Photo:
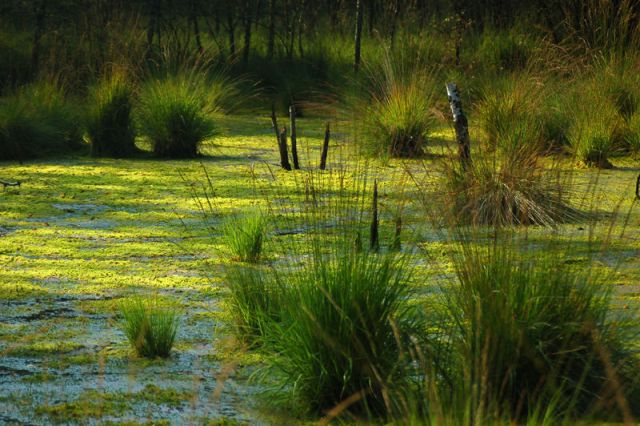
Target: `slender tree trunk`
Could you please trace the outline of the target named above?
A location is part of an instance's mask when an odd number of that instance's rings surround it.
[[[230,57],[235,60],[236,54],[236,45],[235,36],[236,22],[234,16],[234,12],[232,8],[227,9],[227,26],[229,42]]]
[[[39,68],[40,59],[41,41],[44,31],[45,27],[46,9],[47,0],[41,0],[37,7],[36,12],[36,25],[33,42],[31,58],[31,72],[33,76],[37,75]]]
[[[270,0],[269,17],[268,42],[268,49],[267,56],[269,60],[273,59],[275,44],[275,29],[276,7],[276,0]]]
[[[370,36],[373,34],[374,27],[375,23],[376,13],[376,4],[375,0],[368,0],[369,11],[369,15],[368,32]]]
[[[243,58],[243,62],[245,69],[248,65],[249,59],[251,38],[252,16],[252,1],[248,0],[245,2],[244,25],[244,37]]]
[[[198,16],[196,8],[196,0],[191,0],[191,11],[190,18],[192,22],[193,29],[196,41],[196,46],[200,54],[203,54],[203,49],[200,32],[198,20]]]
[[[394,48],[397,29],[397,24],[399,12],[400,11],[399,4],[399,0],[395,0],[394,3],[392,15],[390,37],[392,49]]]
[[[361,45],[362,29],[363,19],[362,4],[363,0],[356,0],[356,19],[355,42],[354,69],[356,73],[359,71],[361,59]]]

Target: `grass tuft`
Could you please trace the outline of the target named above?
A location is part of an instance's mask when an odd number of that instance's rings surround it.
[[[135,144],[135,131],[132,118],[132,89],[123,76],[115,76],[99,83],[92,91],[91,96],[92,108],[88,124],[88,133],[91,144],[91,154],[96,157],[111,157],[122,158],[131,156],[137,152]]]
[[[569,193],[565,187],[566,183],[556,168],[546,169],[535,151],[529,146],[519,144],[519,134],[516,129],[510,136],[511,140],[502,144],[511,148],[498,151],[489,156],[478,156],[467,171],[462,171],[454,166],[446,166],[445,171],[447,192],[444,200],[454,224],[490,225],[495,226],[526,225],[530,224],[552,226],[557,222],[571,219],[577,213],[568,204]]]
[[[366,96],[355,102],[354,111],[364,126],[365,150],[372,154],[395,157],[417,157],[423,155],[429,134],[433,131],[436,124],[436,117],[434,113],[435,99],[435,83],[431,75],[419,67],[408,65],[397,65],[388,57],[379,67],[372,69]]]
[[[178,328],[179,316],[175,307],[161,302],[156,299],[140,299],[136,298],[123,300],[119,305],[119,311],[123,319],[121,325],[122,329],[138,356],[149,358],[159,357],[164,358],[168,357],[175,341]]]
[[[256,263],[260,261],[266,236],[266,220],[260,213],[243,216],[229,221],[224,227],[224,241],[234,255],[235,259],[243,262]]]
[[[289,389],[293,400],[314,411],[327,410],[349,400],[348,409],[354,411],[364,408],[374,413],[392,409],[393,402],[389,397],[393,389],[408,386],[410,365],[402,350],[413,334],[422,335],[424,328],[421,315],[414,315],[406,301],[410,291],[407,284],[408,266],[400,259],[393,256],[382,256],[354,250],[351,244],[345,244],[343,248],[337,248],[330,255],[315,251],[306,267],[280,279],[288,284],[282,300],[282,321],[274,324],[267,336],[267,347],[276,355],[270,359],[269,372],[280,378],[284,389]]]
[[[637,337],[637,331],[611,310],[611,291],[591,268],[578,268],[565,262],[557,247],[552,247],[542,256],[529,257],[508,241],[498,241],[487,249],[464,243],[462,253],[455,261],[458,283],[445,297],[452,323],[458,327],[457,346],[464,367],[461,386],[477,413],[493,410],[516,419],[531,414],[531,408],[556,400],[561,409],[583,415],[594,403],[603,404],[603,392],[628,392],[638,364],[631,350],[630,342]],[[619,381],[620,389],[612,389],[614,379]],[[619,377],[611,377],[609,366]]]
[[[55,82],[47,82],[41,81],[22,87],[9,97],[0,100],[0,160],[22,160],[51,155],[60,155],[68,153],[82,146],[82,117],[77,108],[66,98],[62,84]]]
[[[201,143],[216,134],[214,121],[211,116],[219,107],[211,102],[211,97],[207,91],[206,80],[195,75],[181,74],[152,81],[146,85],[142,93],[140,108],[140,124],[143,134],[149,138],[154,154],[159,157],[182,158],[194,157],[198,155]]]

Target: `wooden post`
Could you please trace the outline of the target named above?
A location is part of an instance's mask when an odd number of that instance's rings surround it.
[[[297,147],[296,122],[296,110],[294,105],[291,105],[289,109],[290,120],[291,134],[291,145],[293,164],[293,169],[300,169],[298,158]]]
[[[282,128],[279,137],[279,148],[281,164],[281,167],[289,172],[291,170],[291,166],[289,162],[287,144],[287,131],[286,126]]]
[[[331,123],[327,122],[325,131],[325,135],[322,150],[321,156],[320,167],[321,171],[326,169],[326,165],[328,153],[330,138],[330,124]]]
[[[372,219],[370,231],[370,246],[371,250],[375,251],[379,251],[379,230],[378,207],[378,196],[377,179],[374,182],[374,187],[372,207]]]
[[[448,97],[448,99],[452,113],[456,135],[456,141],[458,145],[458,149],[459,157],[462,168],[465,172],[471,163],[470,144],[470,140],[468,128],[468,120],[464,114],[458,89],[456,83],[448,83],[446,86]]]
[[[640,200],[640,174],[637,179],[636,186],[636,199]]]

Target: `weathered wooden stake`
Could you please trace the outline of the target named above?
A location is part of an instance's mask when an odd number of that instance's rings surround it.
[[[640,174],[637,179],[636,186],[636,199],[639,199],[640,201]]]
[[[462,104],[458,88],[455,83],[448,83],[446,86],[448,97],[448,99],[452,113],[456,135],[456,141],[458,145],[458,149],[459,157],[462,168],[465,172],[471,163],[470,140],[468,126],[468,121],[463,111]]]
[[[330,124],[331,123],[327,122],[325,131],[325,135],[323,145],[321,156],[320,167],[321,171],[326,169],[326,165],[329,146],[330,138]]]
[[[9,181],[0,180],[0,184],[5,188],[9,186],[21,186],[21,182],[17,181],[13,182]]]
[[[300,169],[298,158],[297,147],[296,122],[296,110],[294,105],[291,105],[289,109],[290,120],[291,134],[291,145],[293,164],[293,169]]]
[[[373,199],[372,206],[372,219],[370,233],[370,246],[371,250],[375,251],[379,251],[379,230],[378,207],[378,193],[377,180],[375,180],[374,183]]]
[[[399,251],[401,250],[401,239],[402,223],[402,219],[400,215],[399,214],[396,218],[395,223],[395,232],[392,246],[392,250]]]
[[[282,128],[279,137],[279,148],[281,163],[281,167],[289,172],[291,170],[291,166],[289,162],[288,154],[287,141],[287,131],[286,126]]]

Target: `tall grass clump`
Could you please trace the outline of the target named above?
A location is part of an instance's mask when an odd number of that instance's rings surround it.
[[[267,347],[275,355],[270,358],[268,372],[270,376],[278,378],[280,384],[290,392],[291,400],[315,412],[327,410],[347,401],[347,409],[356,411],[365,409],[379,414],[393,409],[393,391],[410,385],[410,361],[403,351],[410,341],[410,336],[423,336],[426,330],[421,316],[415,314],[407,302],[410,291],[408,284],[408,265],[400,258],[355,251],[350,243],[329,253],[314,251],[307,265],[287,276],[279,277],[288,284],[282,302],[282,318],[267,335]]]
[[[254,263],[258,262],[261,258],[263,250],[263,246],[266,236],[266,228],[267,224],[264,216],[259,213],[254,213],[231,220],[225,225],[223,230],[224,236],[224,241],[233,254],[235,259],[244,262]]]
[[[282,311],[281,301],[285,289],[280,286],[270,273],[253,267],[233,266],[226,269],[226,283],[229,290],[229,306],[233,331],[239,340],[251,346],[256,346],[267,334],[280,319]]]
[[[514,130],[505,142],[500,142],[505,149],[496,151],[488,156],[477,155],[467,170],[462,170],[456,166],[445,165],[445,194],[444,205],[448,208],[447,217],[454,218],[455,224],[491,225],[495,226],[528,225],[532,224],[550,226],[557,222],[571,219],[577,213],[569,206],[570,182],[561,175],[557,167],[543,164],[536,150],[525,144],[520,143],[520,130]]]
[[[110,157],[121,158],[128,157],[136,153],[135,138],[136,134],[132,115],[133,99],[133,89],[123,76],[117,75],[102,81],[92,89],[90,97],[91,101],[91,110],[88,121],[88,134],[91,145],[91,155],[97,157]]]
[[[510,76],[503,79],[496,84],[490,84],[484,91],[484,96],[475,108],[478,119],[486,140],[487,147],[491,149],[500,148],[500,143],[512,140],[513,134],[518,134],[518,144],[529,145],[532,149],[543,152],[560,150],[568,144],[566,135],[569,122],[568,116],[564,111],[563,100],[549,82],[534,77],[525,73],[524,76]]]
[[[433,77],[421,67],[406,65],[396,66],[388,56],[379,66],[370,70],[370,77],[365,90],[366,94],[356,101],[353,107],[357,120],[363,124],[364,148],[371,154],[395,157],[417,157],[423,154],[430,134],[434,129],[436,122],[434,111],[436,90]]]
[[[593,268],[576,267],[565,261],[558,247],[552,247],[546,252],[528,256],[510,240],[498,238],[487,248],[465,243],[455,261],[458,283],[445,293],[450,318],[456,328],[454,346],[461,359],[462,367],[458,392],[462,392],[467,407],[463,410],[481,418],[492,415],[525,418],[542,405],[554,403],[560,412],[582,415],[588,412],[610,410],[620,396],[634,391],[638,359],[632,350],[632,341],[638,337],[637,330],[611,308],[611,290]]]
[[[198,156],[201,143],[216,134],[216,128],[212,114],[218,111],[218,106],[212,103],[205,79],[194,74],[181,74],[174,76],[169,76],[149,82],[142,92],[139,111],[139,120],[142,133],[148,137],[154,154],[159,157],[186,158]]]
[[[68,153],[82,146],[83,123],[82,115],[72,102],[68,100],[61,83],[56,81],[50,82],[41,81],[20,88],[10,96],[0,99],[0,160],[22,160],[50,155],[59,155]]]
[[[138,356],[149,358],[167,358],[174,344],[178,330],[179,316],[177,309],[173,306],[155,299],[146,299],[134,298],[122,301],[119,305],[119,312],[122,317],[121,328]]]
[[[622,148],[624,137],[624,122],[613,103],[606,97],[592,92],[588,99],[575,99],[572,121],[568,133],[568,138],[575,156],[586,166],[602,168],[612,168],[610,157]]]

